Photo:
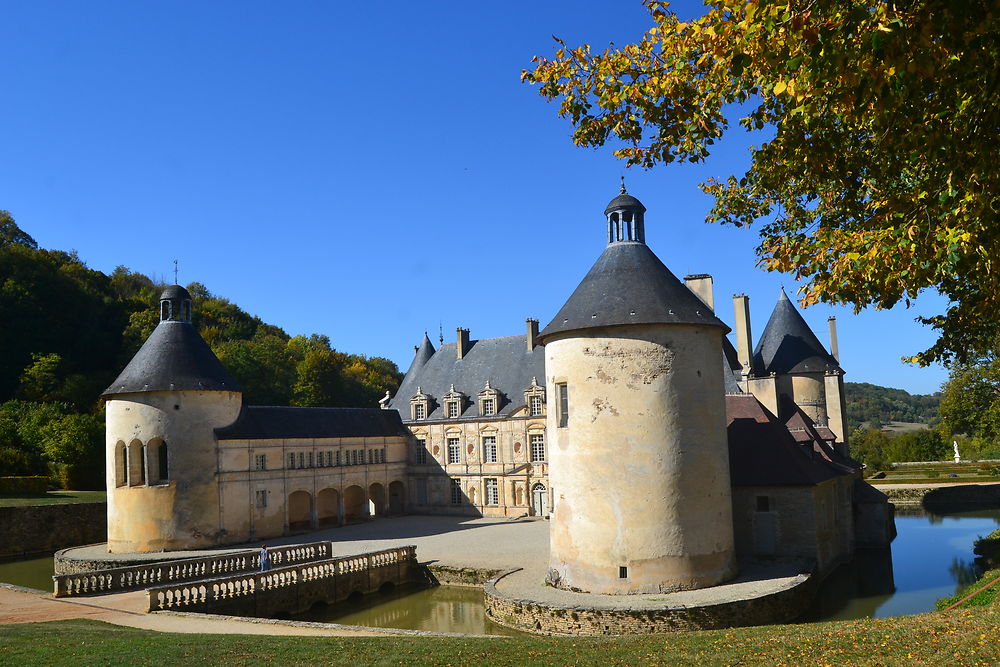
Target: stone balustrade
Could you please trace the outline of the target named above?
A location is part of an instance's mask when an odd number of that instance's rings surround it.
[[[404,546],[377,552],[290,565],[266,571],[153,587],[147,590],[149,611],[175,610],[267,617],[280,613],[291,614],[303,612],[318,602],[327,603],[339,602],[357,593],[366,594],[378,590],[387,584],[397,585],[425,580],[421,569],[417,566],[415,546]]]
[[[189,582],[232,574],[247,573],[259,570],[259,550],[235,551],[214,556],[180,559],[169,561],[153,561],[131,566],[95,571],[53,576],[55,598],[91,594],[106,594],[140,589],[161,584]],[[277,568],[303,562],[325,560],[332,554],[330,542],[316,542],[291,546],[269,548],[273,567]]]

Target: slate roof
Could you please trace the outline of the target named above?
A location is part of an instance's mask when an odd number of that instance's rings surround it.
[[[753,359],[754,371],[761,374],[779,373],[823,372],[829,370],[841,370],[838,362],[828,353],[783,291],[755,349]]]
[[[445,344],[420,365],[414,361],[389,405],[393,409],[398,410],[405,421],[410,421],[410,399],[417,393],[417,387],[434,399],[426,419],[431,420],[444,418],[442,399],[453,383],[456,390],[466,395],[468,399],[461,416],[480,418],[476,398],[487,382],[503,396],[496,417],[507,416],[524,404],[524,390],[530,386],[533,376],[543,386],[545,382],[544,363],[544,349],[539,346],[528,352],[526,335],[513,336],[469,341],[469,348],[461,360],[457,359],[456,343]]]
[[[733,486],[812,486],[850,472],[842,467],[822,459],[817,460],[796,443],[787,429],[750,394],[740,396],[726,396],[728,438],[731,482]]]
[[[741,394],[743,392],[738,383],[739,375],[742,367],[738,360],[738,354],[735,348],[725,335],[722,339],[723,353],[723,367],[724,389],[725,393],[730,394]]]
[[[591,328],[635,324],[694,324],[719,327],[728,332],[729,328],[713,314],[711,310],[680,281],[643,242],[617,242],[609,244],[559,312],[540,334],[539,341],[543,343],[546,338],[558,333]]]
[[[372,408],[325,408],[245,406],[233,424],[215,430],[218,440],[292,439],[408,436],[410,432],[404,427],[397,411]]]
[[[215,355],[189,322],[179,321],[161,321],[140,349],[114,382],[103,392],[102,396],[150,391],[195,390],[242,391],[239,385],[233,380]]]
[[[624,191],[610,201],[604,212],[605,216],[615,210],[628,209],[637,209],[644,213],[647,210],[640,200]]]
[[[191,300],[191,295],[185,288],[177,284],[173,284],[166,287],[160,296],[160,300]]]

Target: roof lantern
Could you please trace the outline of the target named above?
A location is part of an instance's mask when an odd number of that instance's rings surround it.
[[[608,226],[608,243],[631,242],[645,243],[644,224],[644,215],[646,208],[638,199],[627,193],[624,182],[624,177],[621,177],[621,185],[620,194],[610,201],[605,210]]]
[[[191,322],[192,318],[191,313],[191,294],[182,286],[175,284],[167,287],[160,296],[160,321],[172,321]]]

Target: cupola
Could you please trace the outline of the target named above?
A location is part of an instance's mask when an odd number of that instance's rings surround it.
[[[184,288],[179,285],[175,284],[167,287],[160,296],[160,321],[172,321],[191,322],[192,318],[191,297],[189,292]]]
[[[608,227],[608,243],[631,242],[645,243],[644,224],[644,215],[646,208],[637,198],[628,194],[624,184],[624,177],[622,178],[620,194],[610,201],[605,210]]]

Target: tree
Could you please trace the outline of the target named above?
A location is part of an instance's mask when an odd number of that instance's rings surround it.
[[[32,237],[17,226],[14,219],[8,211],[4,210],[0,210],[0,247],[10,245],[20,245],[35,249],[37,248],[37,243]]]
[[[864,430],[858,429],[850,436],[852,456],[866,465],[866,474],[870,474],[876,471],[886,468],[891,462],[887,451],[890,441],[889,437],[879,429],[870,429]]]
[[[932,287],[949,298],[947,312],[918,320],[937,329],[938,341],[910,359],[923,364],[965,359],[970,352],[989,350],[1000,337],[1000,273],[993,264],[1000,251],[1000,173],[995,164],[1000,134],[997,62],[1000,55],[1000,0],[886,2],[879,0],[711,0],[705,15],[687,23],[668,10],[666,2],[645,0],[654,25],[635,43],[593,54],[588,44],[570,49],[561,41],[553,59],[534,58],[534,70],[522,72],[522,80],[539,85],[542,97],[560,101],[559,114],[573,122],[575,144],[600,147],[610,140],[623,143],[613,152],[629,166],[649,167],[678,160],[701,161],[729,128],[729,114],[737,109],[746,114],[738,122],[745,130],[771,129],[774,138],[751,150],[752,164],[744,175],[709,179],[701,188],[716,198],[708,220],[742,226],[760,223],[759,263],[764,269],[790,272],[803,281],[801,304],[824,302],[888,308]]]
[[[962,458],[991,458],[1000,455],[1000,358],[991,353],[952,368],[949,378],[943,387],[940,409],[941,424],[939,428],[946,442],[950,442],[955,435],[962,434],[970,436],[970,441],[961,443]]]

